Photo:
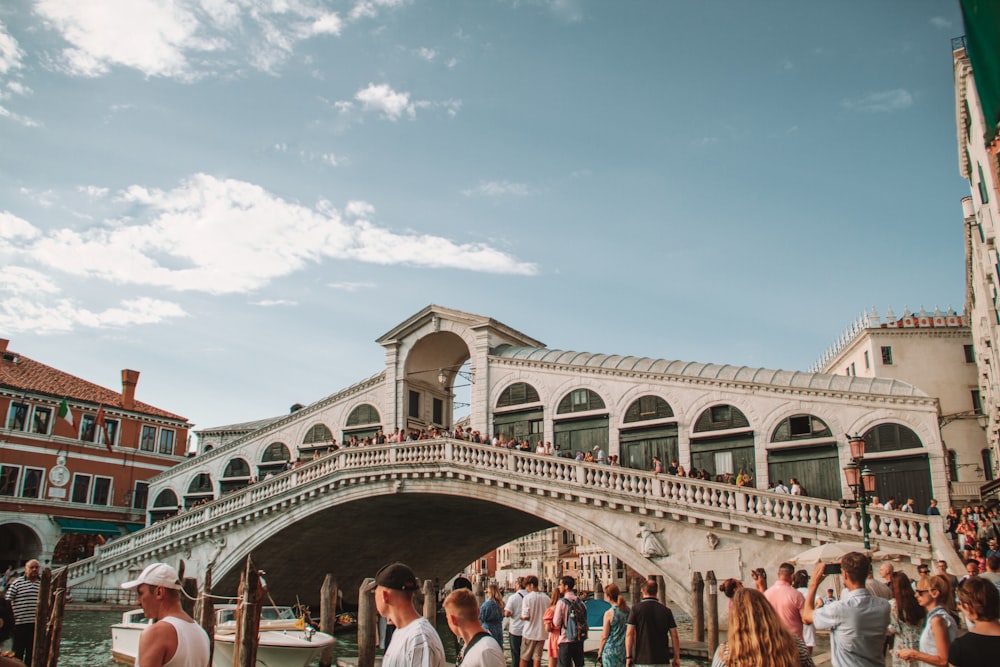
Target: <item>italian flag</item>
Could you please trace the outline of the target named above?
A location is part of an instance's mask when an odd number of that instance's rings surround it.
[[[60,404],[58,409],[57,416],[62,419],[68,422],[71,427],[74,426],[73,416],[66,399],[64,398]]]

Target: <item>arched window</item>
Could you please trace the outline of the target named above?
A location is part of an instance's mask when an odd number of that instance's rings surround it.
[[[826,423],[817,417],[807,414],[799,414],[787,418],[778,425],[773,433],[771,442],[782,442],[803,439],[826,437],[833,437],[831,430]]]
[[[330,429],[321,423],[317,423],[310,428],[305,435],[303,440],[303,444],[308,445],[325,443],[329,443],[333,442],[333,437]]]
[[[500,395],[497,401],[496,407],[499,408],[509,407],[522,404],[535,403],[539,402],[540,398],[536,389],[532,386],[523,382],[515,383],[504,390]]]
[[[263,463],[288,462],[290,459],[290,453],[288,448],[284,443],[278,442],[273,442],[265,450],[260,461]]]
[[[376,424],[381,422],[380,416],[375,407],[369,404],[362,404],[353,409],[345,422],[347,427],[370,424]],[[315,430],[315,425],[312,430]]]
[[[749,422],[745,415],[736,407],[724,404],[711,407],[703,411],[695,423],[694,432],[701,432],[723,430],[739,428],[749,428]]]
[[[211,478],[208,473],[201,473],[194,478],[189,485],[188,490],[188,494],[211,494],[213,490]]]
[[[588,389],[578,389],[572,391],[563,398],[560,402],[557,409],[557,414],[563,414],[586,411],[605,409],[606,405],[602,398],[596,393]]]
[[[985,478],[988,482],[994,479],[993,455],[990,449],[986,448],[981,451],[981,454]]]
[[[958,465],[957,452],[951,448],[946,451],[949,476],[949,481],[958,481]]]
[[[921,448],[922,444],[915,432],[904,425],[893,423],[885,423],[868,430],[863,436],[866,444],[866,453],[874,453],[917,448]]]
[[[171,489],[167,489],[160,492],[157,496],[153,504],[153,508],[178,509],[178,500],[176,495]]]
[[[632,403],[626,411],[624,418],[624,423],[670,418],[675,415],[670,405],[663,399],[657,396],[648,395],[641,397]]]
[[[241,458],[234,458],[228,462],[223,474],[223,478],[242,478],[250,476],[250,468],[248,462]]]

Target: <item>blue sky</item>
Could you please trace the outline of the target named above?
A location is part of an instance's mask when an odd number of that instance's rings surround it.
[[[282,414],[293,402],[311,403],[383,368],[384,356],[374,339],[429,303],[492,316],[556,348],[787,369],[807,369],[864,308],[963,308],[964,280],[961,198],[970,192],[958,173],[950,39],[963,33],[957,2],[922,0],[815,2],[524,0],[16,0],[0,7],[0,331],[15,351],[115,389],[123,367],[142,371],[137,396],[205,427]]]

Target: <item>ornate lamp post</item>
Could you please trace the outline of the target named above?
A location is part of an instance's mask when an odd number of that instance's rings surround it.
[[[852,459],[844,468],[844,473],[848,485],[852,490],[855,498],[860,504],[861,524],[864,548],[870,551],[869,532],[869,525],[867,513],[868,496],[875,492],[875,475],[864,463],[865,441],[860,435],[848,435],[848,442]]]

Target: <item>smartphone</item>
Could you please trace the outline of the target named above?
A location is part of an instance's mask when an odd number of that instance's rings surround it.
[[[838,563],[831,563],[825,565],[823,572],[826,575],[841,574],[841,565]]]

